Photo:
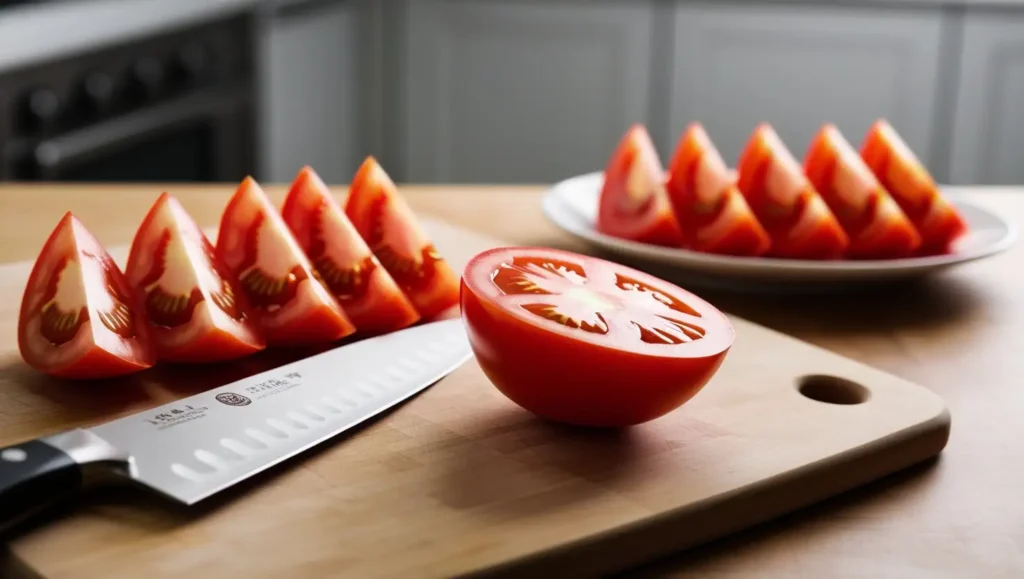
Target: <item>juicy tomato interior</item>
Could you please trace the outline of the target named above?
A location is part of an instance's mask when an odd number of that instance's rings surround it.
[[[889,192],[923,237],[921,250],[925,253],[936,253],[948,251],[951,245],[967,231],[966,222],[956,209],[940,192],[932,176],[895,129],[885,119],[879,119],[869,128],[861,149],[861,157],[879,181]]]
[[[735,177],[724,161],[701,124],[693,123],[685,131],[678,145],[670,166],[667,188],[672,207],[685,239],[683,246],[703,252],[745,256],[757,256],[765,254],[771,248],[771,239],[751,210],[736,184]]]
[[[462,281],[462,309],[470,340],[482,369],[500,391],[525,409],[553,420],[593,426],[621,426],[648,421],[666,414],[694,396],[714,375],[732,344],[735,335],[727,318],[709,303],[680,288],[642,272],[603,260],[549,248],[498,248],[477,255],[468,264]]]
[[[293,182],[282,207],[282,216],[322,279],[361,334],[375,334],[393,331],[413,324],[420,319],[420,315],[389,273],[385,270],[332,195],[326,185],[311,167],[304,167]]]
[[[847,255],[852,258],[881,259],[905,257],[912,255],[921,245],[921,238],[911,222],[854,149],[834,125],[825,123],[813,138],[803,165],[805,173],[838,219],[850,239]]]
[[[177,199],[165,192],[159,197],[145,217],[134,238],[125,271],[126,280],[142,301],[151,337],[159,358],[179,362],[208,362],[235,359],[264,349],[265,342],[251,317],[247,303],[225,265],[215,254],[214,247]]]
[[[429,320],[457,305],[459,293],[459,277],[444,258],[438,252],[390,178],[373,156],[366,158],[352,181],[345,207],[345,214],[368,245],[379,262],[413,305],[423,319]]]
[[[250,177],[243,181],[229,202],[222,216],[217,241],[216,254],[239,281],[240,288],[251,308],[255,319],[269,345],[286,344],[303,345],[332,342],[352,334],[356,330],[338,303],[320,280],[312,265],[276,209],[256,182]]]
[[[737,163],[738,185],[755,216],[771,237],[770,255],[777,257],[803,259],[835,259],[841,257],[849,244],[849,239],[835,216],[807,178],[798,162],[770,124],[762,123],[755,128]]]
[[[603,185],[600,194],[596,228],[603,233],[628,240],[677,248],[683,241],[682,233],[673,213],[664,184],[664,169],[648,132],[642,125],[634,124],[624,135],[606,165]]]
[[[122,273],[104,248],[76,217],[67,212],[42,248],[27,282],[20,309],[18,327],[19,348],[23,358],[31,367],[48,374],[71,379],[105,378],[137,372],[154,365],[155,358],[144,319],[138,309],[138,300],[126,282]]]

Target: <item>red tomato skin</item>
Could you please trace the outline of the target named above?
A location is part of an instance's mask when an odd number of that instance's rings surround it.
[[[921,238],[916,229],[889,193],[877,180],[858,154],[833,124],[826,123],[813,138],[804,161],[804,169],[808,178],[836,216],[851,240],[845,256],[852,259],[892,259],[912,256],[921,245]],[[848,177],[840,178],[840,172]]]
[[[373,156],[367,156],[351,182],[344,210],[346,215],[377,258],[413,305],[423,320],[432,320],[459,303],[459,277],[447,261],[438,252],[391,179]]]
[[[771,237],[770,256],[791,259],[831,260],[840,258],[849,245],[849,239],[832,212],[804,174],[802,168],[769,124],[761,123],[755,129],[737,162],[738,186],[756,217]]]
[[[205,253],[213,267],[214,275],[226,283],[237,309],[238,321],[227,317],[228,313],[219,310],[215,313],[209,312],[209,308],[216,308],[206,296],[194,286],[192,293],[196,295],[190,321],[172,328],[158,324],[149,316],[147,320],[149,334],[159,360],[181,363],[209,363],[236,359],[264,350],[266,343],[252,319],[251,311],[243,293],[208,239],[177,199],[165,192],[157,200],[147,213],[137,231],[131,247],[125,270],[128,282],[142,301],[146,300],[146,286],[154,272],[150,266],[154,245],[145,246],[147,234],[161,216],[161,212],[166,211],[172,215],[179,230],[170,235],[190,235],[199,245],[196,249]],[[188,339],[174,338],[187,333]],[[215,314],[220,322],[212,321]]]
[[[968,231],[967,223],[953,205],[943,196],[930,173],[890,124],[883,119],[878,119],[869,129],[862,144],[861,156],[878,180],[890,193],[917,229],[922,238],[920,253],[934,254],[948,252],[952,244]]]
[[[151,344],[144,318],[139,313],[141,304],[126,282],[122,273],[113,260],[99,242],[72,213],[68,212],[62,218],[44,244],[29,276],[23,293],[18,322],[18,344],[22,358],[33,369],[54,377],[75,380],[90,380],[123,376],[136,373],[151,367],[157,362],[155,352]],[[50,343],[42,353],[36,351],[37,346],[32,343],[39,339],[32,329],[42,303],[36,296],[45,267],[53,266],[50,277],[61,273],[54,264],[62,259],[72,260],[84,268],[83,253],[89,253],[97,259],[94,263],[104,274],[108,284],[118,293],[118,299],[132,313],[129,338],[116,334],[100,324],[91,308],[83,306],[85,317],[72,337],[59,346]],[[64,355],[69,356],[62,362],[54,362],[51,358]],[[78,349],[77,354],[68,348]],[[60,247],[63,241],[68,246]]]
[[[670,247],[680,247],[683,242],[683,235],[674,215],[663,184],[664,170],[649,134],[643,125],[634,124],[624,134],[605,167],[604,180],[599,197],[599,208],[595,226],[598,231],[608,235],[637,242]],[[624,206],[628,201],[638,206],[631,209]],[[638,187],[645,190],[636,191]]]
[[[700,123],[692,123],[683,133],[672,159],[667,186],[670,202],[684,235],[683,247],[706,253],[752,257],[764,255],[771,249],[771,239],[750,208],[720,155]]]
[[[342,293],[333,290],[334,295],[361,335],[374,335],[395,331],[419,322],[420,314],[373,254],[326,186],[312,168],[307,166],[302,168],[287,193],[281,212],[284,219],[330,289],[330,273],[323,270],[325,264],[344,268],[351,277],[355,265],[371,269],[364,286],[356,291]],[[337,237],[346,241],[343,248],[329,248],[323,239],[316,236],[316,232],[331,225],[324,224],[328,211]],[[347,263],[335,265],[328,254],[331,249],[348,253],[354,258]]]

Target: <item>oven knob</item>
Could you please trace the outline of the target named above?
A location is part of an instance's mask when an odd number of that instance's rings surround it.
[[[159,95],[163,87],[164,81],[164,69],[160,62],[152,58],[146,58],[140,59],[133,64],[130,71],[130,80],[135,96],[139,97],[143,100],[153,98]]]
[[[46,88],[35,88],[28,93],[22,101],[19,114],[21,127],[26,130],[36,130],[50,126],[57,121],[60,113],[60,99],[53,90]]]
[[[184,83],[188,83],[202,78],[209,67],[209,58],[208,51],[202,42],[193,42],[185,45],[175,52],[172,63],[172,67],[177,81]]]
[[[87,75],[83,80],[80,87],[80,96],[83,105],[88,113],[102,113],[110,109],[113,103],[115,95],[115,84],[113,78],[105,72],[94,72]]]

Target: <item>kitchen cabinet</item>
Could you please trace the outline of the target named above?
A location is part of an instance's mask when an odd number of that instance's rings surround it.
[[[965,15],[962,51],[951,154],[952,182],[956,184],[1024,184],[1024,64],[1024,9],[1016,11],[969,9]]]
[[[608,2],[545,2],[457,0],[409,0],[385,5],[398,13],[384,18],[400,24],[387,32],[388,44],[399,43],[396,84],[387,91],[397,96],[397,121],[387,125],[386,142],[398,146],[396,171],[403,180],[421,182],[549,182],[602,167],[631,122],[658,123],[651,115],[652,55],[656,10],[654,1]]]
[[[944,11],[936,5],[909,6],[893,3],[796,3],[717,1],[713,2],[680,2],[675,5],[675,35],[669,122],[673,144],[690,121],[701,121],[729,164],[734,163],[757,122],[769,121],[798,158],[802,158],[814,133],[823,122],[832,121],[856,147],[873,120],[885,116],[930,167],[937,167],[932,151],[940,88],[939,73]]]

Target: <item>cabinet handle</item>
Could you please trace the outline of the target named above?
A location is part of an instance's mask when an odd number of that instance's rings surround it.
[[[314,14],[333,6],[344,2],[346,0],[277,0],[268,7],[269,16],[276,19],[284,19],[297,18]]]

